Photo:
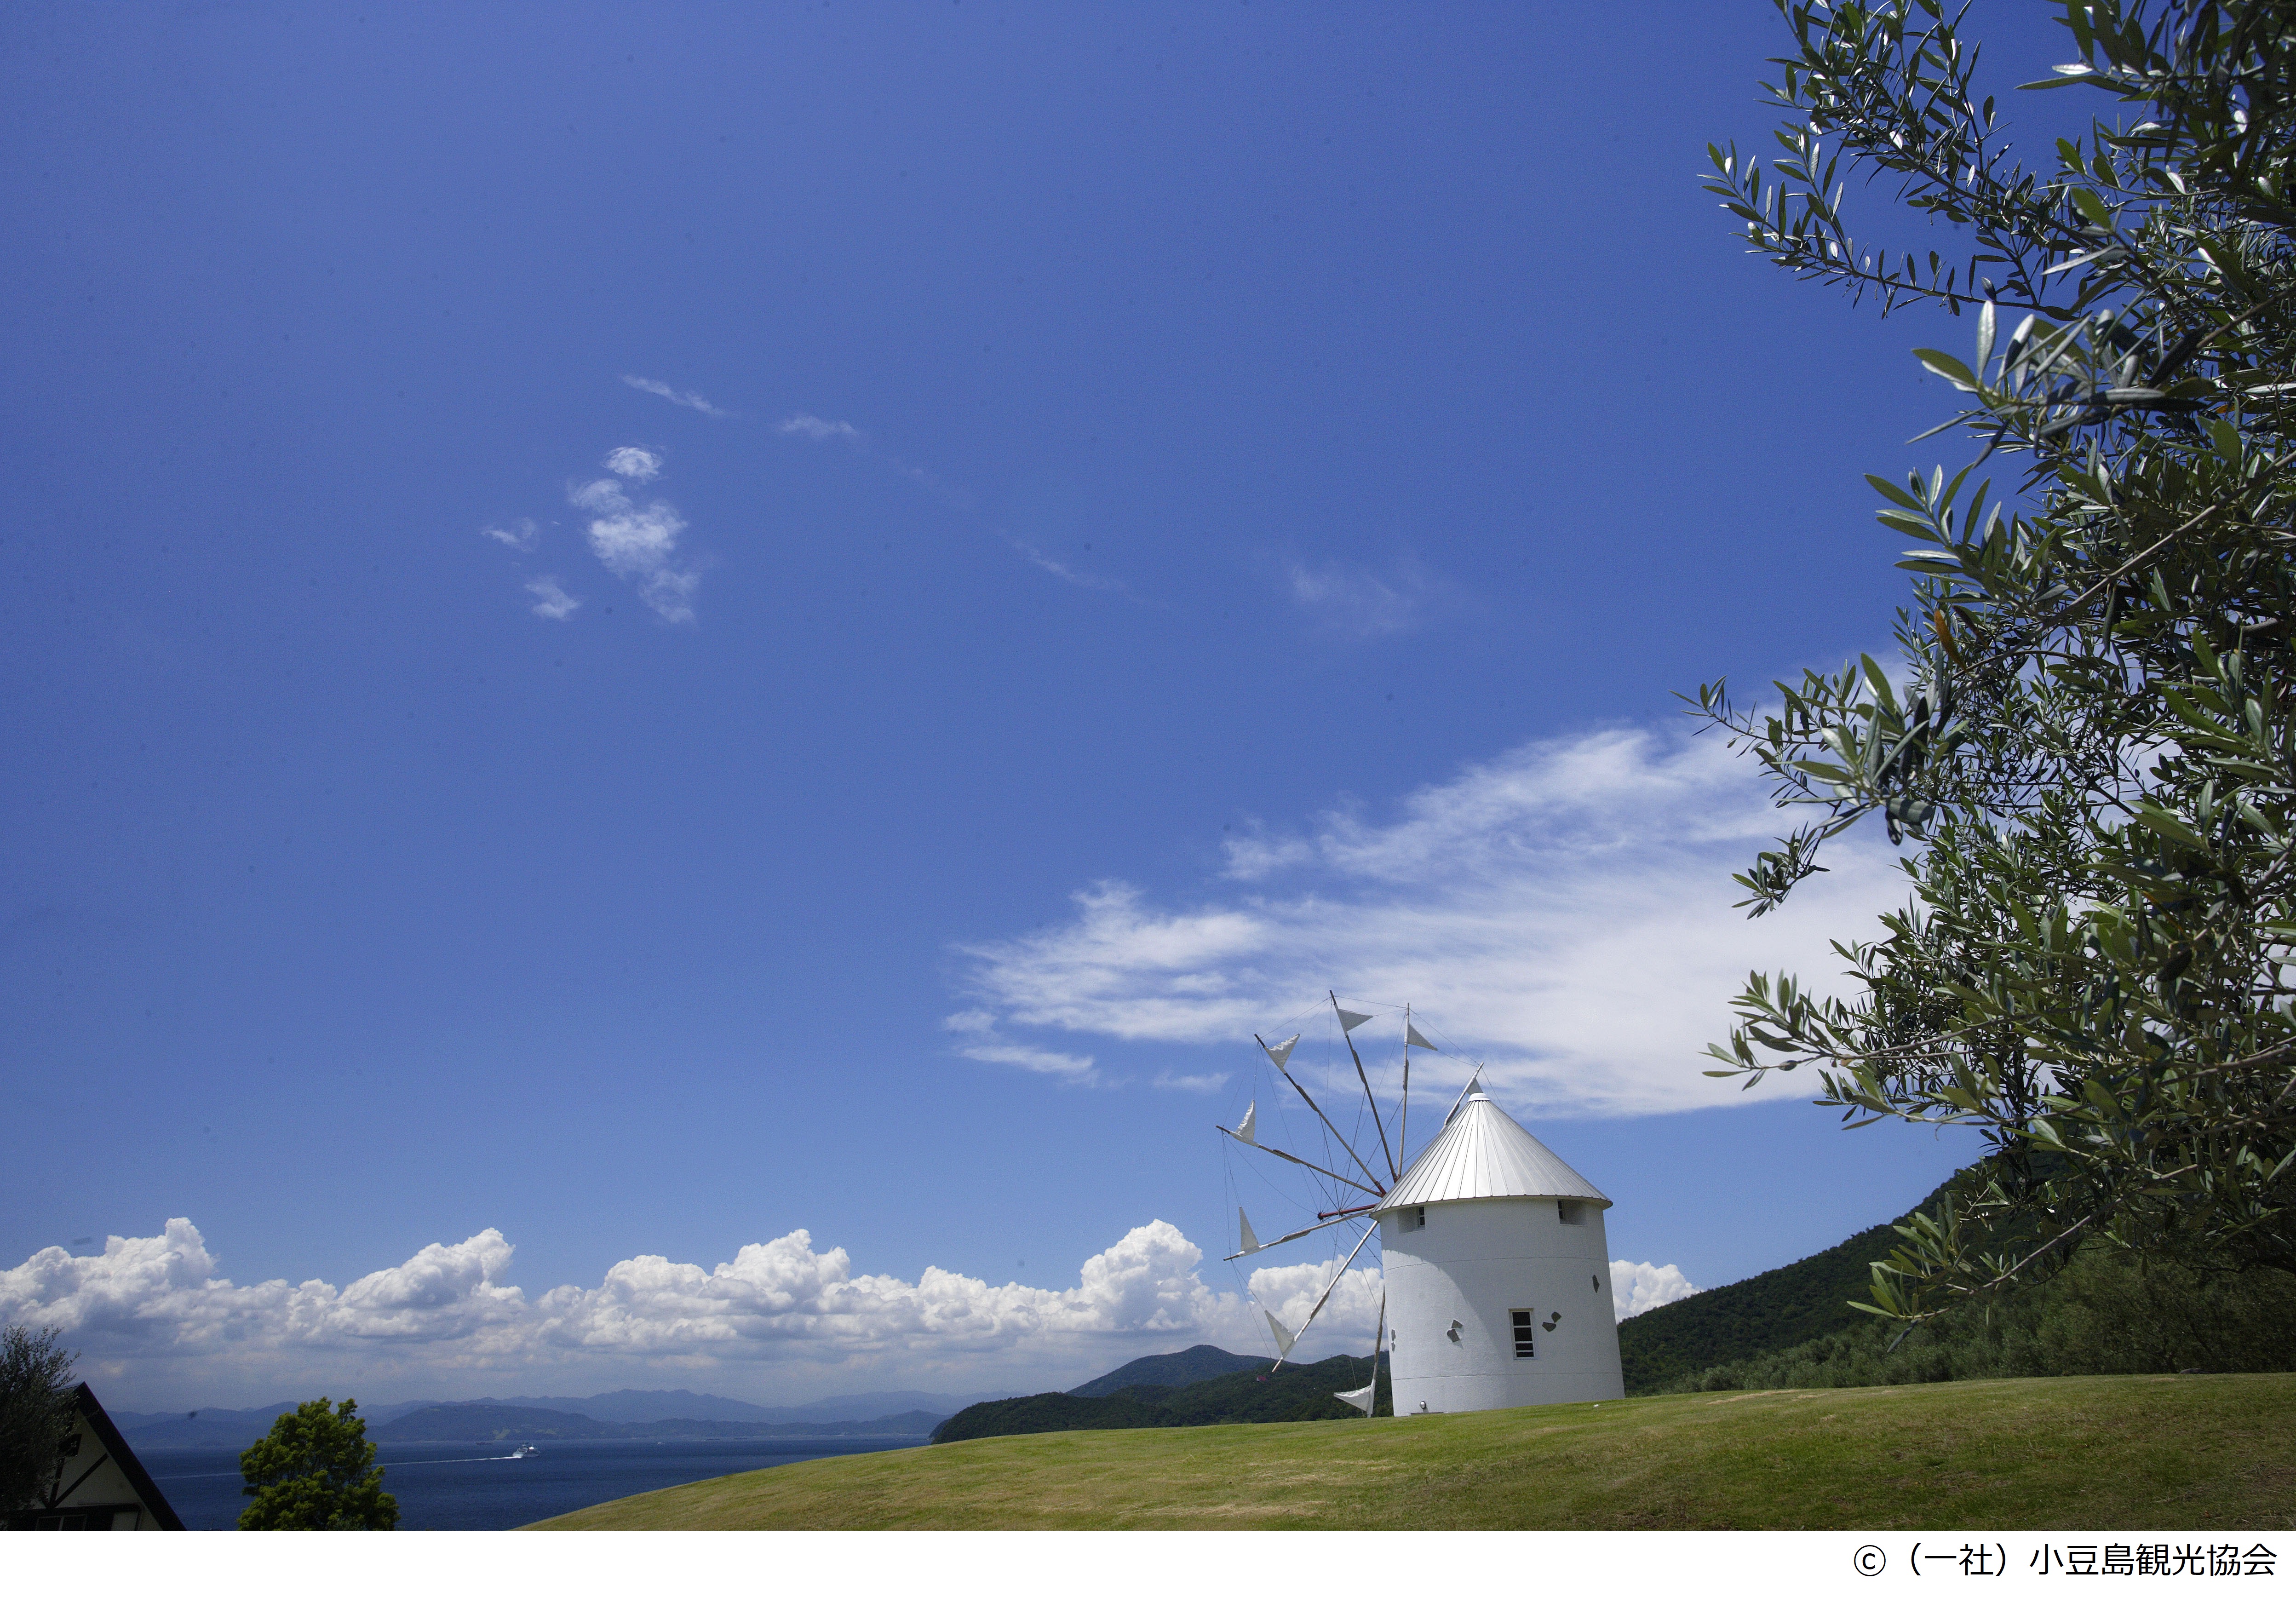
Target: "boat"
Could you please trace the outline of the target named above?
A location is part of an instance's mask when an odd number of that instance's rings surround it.
[[[535,1456],[538,1452],[538,1447],[531,1444],[519,1445],[508,1458],[514,1460],[520,1460]]]

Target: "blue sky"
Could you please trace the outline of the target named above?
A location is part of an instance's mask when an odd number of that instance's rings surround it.
[[[1741,1098],[1697,1074],[1744,969],[1822,957],[1890,896],[1886,844],[1865,839],[1804,910],[1750,929],[1728,880],[1775,824],[1752,774],[1685,735],[1672,694],[1723,673],[1748,684],[1881,645],[1900,585],[1861,473],[1929,466],[1944,397],[1906,353],[1964,330],[1856,309],[1752,262],[1696,180],[1709,138],[1767,139],[1755,84],[1781,40],[1769,6],[13,6],[0,25],[8,352],[0,366],[0,728],[10,751],[0,883],[0,1043],[16,1106],[0,1126],[0,1259],[13,1314],[62,1317],[123,1401],[273,1401],[323,1377],[373,1397],[685,1384],[748,1396],[1081,1379],[1165,1335],[1237,1324],[1217,1139],[1254,1093],[1251,1034],[1340,990],[1423,1009],[1490,1066],[1501,1101],[1612,1197],[1611,1251],[1710,1286],[1784,1263],[1906,1208],[1974,1150],[1923,1131],[1851,1134],[1782,1090]],[[803,1229],[778,1258],[815,1281],[972,1282],[974,1322],[841,1338],[834,1306],[712,1345],[598,1330],[611,1270],[649,1258],[703,1272]],[[2008,81],[2036,76],[2062,46],[2021,9],[1986,35]],[[1086,1261],[1122,1257],[1136,1285],[1095,1299]],[[342,1319],[325,1337],[282,1331],[291,1298]]]

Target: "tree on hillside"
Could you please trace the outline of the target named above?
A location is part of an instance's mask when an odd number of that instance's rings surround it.
[[[1880,308],[1943,308],[1966,329],[1960,351],[1915,351],[1960,397],[1939,429],[1970,439],[1969,463],[1900,483],[1871,478],[1913,588],[1896,626],[1902,670],[1873,662],[1779,685],[1776,705],[1750,709],[1713,683],[1696,705],[1813,817],[1738,878],[1759,916],[1817,869],[1827,840],[1869,816],[1908,849],[1909,903],[1867,939],[1835,945],[1857,980],[1849,999],[1817,999],[1789,976],[1749,978],[1718,1076],[1814,1069],[1843,1118],[1975,1125],[1995,1148],[1985,1184],[1916,1218],[1874,1282],[1877,1311],[1912,1323],[2045,1270],[2090,1241],[2202,1269],[2296,1268],[2290,1199],[2296,1141],[2296,4],[2287,0],[2064,0],[2071,61],[2031,87],[2106,97],[2083,137],[2058,140],[2046,171],[2021,165],[1975,80],[1979,50],[1940,0],[1776,1],[1792,38],[1770,94],[1788,114],[1767,161],[1717,147],[1710,182],[1761,256]],[[1888,241],[1853,233],[1843,199],[1853,179],[1894,190],[1901,232]]]
[[[365,1440],[364,1421],[356,1417],[357,1400],[345,1400],[334,1410],[324,1396],[277,1417],[268,1436],[242,1454],[244,1495],[256,1499],[239,1518],[240,1529],[390,1530],[396,1527],[399,1512],[394,1497],[381,1489],[384,1470],[373,1465],[377,1445]]]
[[[57,1345],[59,1332],[53,1328],[36,1333],[20,1325],[0,1328],[0,1512],[32,1503],[50,1478],[78,1419],[72,1376],[74,1355]]]

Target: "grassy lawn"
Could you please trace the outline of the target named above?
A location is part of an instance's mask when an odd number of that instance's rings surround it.
[[[1041,1434],[803,1462],[634,1496],[545,1522],[545,1528],[1521,1527],[1525,1528],[2296,1528],[2296,1375],[2064,1378],[1824,1390],[1714,1393],[1414,1419]]]

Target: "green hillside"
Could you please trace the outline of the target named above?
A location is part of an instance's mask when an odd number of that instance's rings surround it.
[[[1892,1228],[1901,1219],[1868,1228],[1817,1254],[1727,1286],[1715,1288],[1623,1321],[1618,1328],[1626,1389],[1630,1396],[1660,1392],[1710,1366],[1796,1346],[1829,1333],[1848,1331],[1873,1319],[1848,1306],[1869,1296],[1871,1262],[1886,1257],[1901,1241]],[[1949,1186],[1970,1177],[1965,1170],[1929,1195],[1913,1213],[1932,1207]]]
[[[544,1528],[1519,1527],[1523,1528],[2065,1528],[2127,1526],[2253,1531],[2296,1529],[2296,1375],[2061,1379],[1763,1393],[1697,1394],[1396,1420],[1081,1431],[1009,1437],[787,1465],[624,1499],[545,1522]]]
[[[1336,1355],[1313,1364],[1291,1365],[1269,1374],[1270,1358],[1249,1359],[1244,1369],[1175,1388],[1134,1385],[1100,1397],[1055,1392],[974,1405],[949,1419],[932,1433],[935,1443],[1054,1431],[1149,1429],[1168,1427],[1360,1419],[1360,1412],[1333,1396],[1335,1391],[1359,1388],[1370,1377],[1371,1359]],[[1383,1375],[1375,1402],[1386,1413],[1388,1390]]]
[[[1870,1262],[1886,1257],[1902,1240],[1882,1224],[1792,1265],[1637,1315],[1618,1327],[1626,1389],[1632,1396],[1676,1391],[1907,1384],[1927,1381],[2177,1372],[2252,1373],[2296,1370],[2296,1274],[2269,1270],[2203,1274],[2159,1261],[2143,1262],[2099,1242],[2083,1248],[2054,1273],[1987,1304],[1968,1306],[1898,1340],[1899,1328],[1849,1306],[1869,1298]],[[1949,1187],[1972,1187],[1987,1175],[1981,1164],[1964,1169],[1923,1201],[1932,1208]]]
[[[1247,1370],[1262,1371],[1274,1361],[1266,1355],[1238,1355],[1209,1344],[1199,1344],[1179,1352],[1140,1357],[1069,1390],[1078,1397],[1106,1397],[1132,1386],[1177,1387]]]

